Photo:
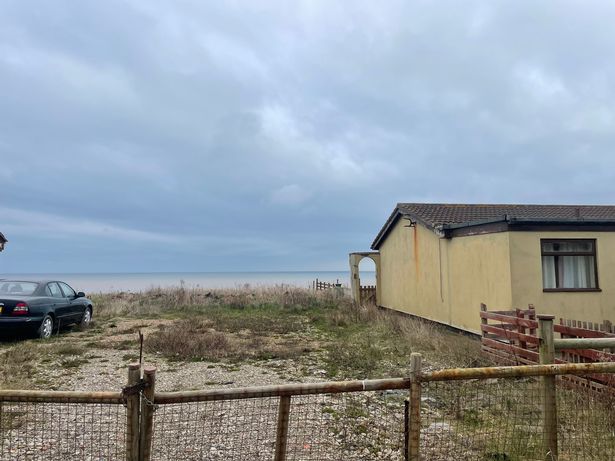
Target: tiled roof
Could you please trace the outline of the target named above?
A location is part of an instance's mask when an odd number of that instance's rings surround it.
[[[615,219],[615,206],[579,205],[526,205],[504,204],[495,205],[489,204],[438,204],[416,203],[398,203],[397,208],[401,213],[417,217],[426,224],[436,227],[445,224],[457,224],[508,217],[510,219],[543,219],[547,220],[564,219]]]
[[[499,221],[503,222],[530,221],[549,223],[553,225],[569,223],[589,223],[593,221],[605,223],[615,224],[615,206],[605,205],[529,205],[507,204],[445,204],[423,203],[398,203],[396,207],[376,237],[370,248],[376,249],[385,238],[393,225],[400,217],[405,216],[424,225],[436,231],[445,230],[451,226],[468,225],[477,226],[481,223]]]

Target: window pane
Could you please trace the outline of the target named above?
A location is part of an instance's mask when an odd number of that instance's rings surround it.
[[[596,265],[595,264],[595,256],[590,256],[589,258],[588,256],[589,264],[589,284],[588,288],[597,288],[597,286],[595,270]]]
[[[552,288],[557,288],[556,284],[555,267],[555,256],[543,256],[542,259],[543,285],[543,287],[547,289]]]
[[[589,240],[580,240],[576,241],[548,242],[542,242],[542,248],[544,252],[560,252],[564,253],[569,252],[582,252],[593,253],[593,241]]]
[[[552,242],[542,242],[542,250],[545,252],[552,252],[556,251],[555,248],[555,246],[556,244]]]
[[[76,294],[72,288],[66,284],[62,282],[58,282],[61,287],[63,292],[66,297],[74,297],[77,295]]]
[[[59,287],[56,283],[51,283],[47,285],[51,293],[51,296],[59,298],[61,298],[64,296],[63,295]]]
[[[597,288],[597,277],[595,267],[595,241],[588,239],[574,239],[570,240],[551,240],[541,241],[542,252],[543,288],[548,289],[588,289]]]
[[[558,262],[559,284],[558,288],[596,288],[594,265],[594,256],[558,256]]]
[[[31,282],[10,282],[3,283],[0,287],[0,293],[14,295],[25,296],[33,294],[39,284]]]

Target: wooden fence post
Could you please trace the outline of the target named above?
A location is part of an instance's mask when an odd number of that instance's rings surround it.
[[[286,461],[286,456],[288,433],[288,428],[291,400],[291,396],[281,396],[280,398],[278,415],[276,440],[274,461]]]
[[[139,448],[140,454],[139,461],[150,461],[151,454],[152,434],[153,427],[154,399],[155,389],[156,371],[156,367],[145,367],[143,371],[143,379],[146,387],[143,391],[141,401],[140,439],[140,444]]]
[[[528,317],[531,320],[536,320],[536,315],[535,306],[532,304],[528,304],[528,308],[529,312]],[[529,335],[534,336],[536,336],[536,331],[534,328],[530,328],[529,331]]]
[[[127,427],[126,432],[127,436],[126,445],[126,461],[137,461],[139,454],[139,412],[140,414],[139,403],[140,399],[138,393],[128,395],[126,398],[127,416]],[[129,365],[128,372],[128,379],[127,386],[129,387],[137,385],[140,380],[140,363],[133,363]]]
[[[487,305],[481,302],[480,307],[481,312],[487,312]],[[481,317],[481,325],[486,325],[488,324],[488,320],[485,318]],[[482,337],[486,337],[487,335],[488,334],[484,331],[481,331],[481,335]]]
[[[549,457],[547,459],[556,461],[558,456],[557,423],[556,387],[555,376],[541,376],[541,383],[542,405],[543,422],[544,426],[543,431],[543,435],[544,447]],[[539,339],[540,337],[539,350],[540,364],[552,364],[555,360],[554,333],[554,316],[546,315],[538,315]]]
[[[613,327],[611,321],[607,320],[604,320],[602,324],[603,326],[603,331],[606,333],[613,333]],[[615,348],[611,348],[607,350],[611,353],[613,353],[615,352]]]
[[[525,318],[525,314],[521,309],[517,308],[516,311],[516,317],[520,319],[524,319]],[[527,342],[519,338],[517,342],[519,347],[523,349],[527,349]],[[517,327],[517,333],[525,335],[526,333],[526,327],[520,324]]]
[[[412,353],[411,358],[410,379],[411,377],[410,392],[410,405],[407,430],[408,436],[408,447],[406,456],[408,461],[419,461],[420,457],[420,440],[421,418],[421,376],[422,356],[418,353]]]

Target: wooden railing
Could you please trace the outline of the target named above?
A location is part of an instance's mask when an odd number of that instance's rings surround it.
[[[481,348],[484,355],[496,363],[504,365],[539,364],[538,349],[539,340],[536,333],[538,326],[535,309],[531,305],[525,310],[520,309],[497,311],[487,311],[486,304],[481,304]]]
[[[590,322],[578,321],[560,318],[559,325],[554,325],[554,331],[559,332],[562,338],[615,338],[612,322],[605,320],[601,324]],[[582,350],[561,350],[562,360],[571,363],[585,363],[615,361],[615,355],[612,349],[598,351],[590,349]]]
[[[521,309],[498,311],[488,311],[486,304],[481,304],[481,348],[483,355],[499,365],[531,365],[540,363],[539,350],[540,340],[537,333],[538,329],[538,323],[534,306],[530,304],[526,310]],[[553,331],[559,335],[555,340],[577,338],[615,338],[611,322],[605,320],[602,324],[564,319],[560,319],[559,324],[554,324]],[[559,349],[553,363],[582,363],[615,362],[615,353],[610,349]],[[612,378],[608,381],[597,375],[591,378],[598,385],[612,385]],[[582,384],[586,386],[588,384],[585,380]],[[592,382],[590,387],[596,387]]]
[[[505,453],[520,442],[518,423],[528,428],[522,446],[528,448],[533,456],[513,459],[615,459],[615,449],[609,424],[614,415],[612,401],[580,393],[571,397],[556,384],[590,375],[615,376],[615,363],[548,364],[528,366],[423,370],[421,356],[413,352],[410,357],[409,375],[405,377],[349,381],[337,381],[165,392],[156,391],[156,367],[129,364],[127,386],[120,392],[96,392],[0,390],[0,459],[60,459],[64,460],[109,459],[133,461],[203,459],[235,459],[282,461],[300,459],[319,461],[335,459],[366,459],[366,452],[374,459],[392,459],[414,461],[421,459],[467,459],[459,453],[471,453],[474,459],[512,459]],[[551,325],[544,329],[545,319],[541,318],[542,357],[554,354],[558,347]],[[584,443],[558,445],[558,421],[563,422],[563,442],[575,439]],[[575,347],[583,340],[565,339],[558,343]]]
[[[316,291],[318,291],[327,290],[333,288],[340,287],[343,286],[339,283],[339,279],[337,279],[335,283],[331,282],[325,282],[318,279],[316,279],[316,280],[312,282],[312,289]]]

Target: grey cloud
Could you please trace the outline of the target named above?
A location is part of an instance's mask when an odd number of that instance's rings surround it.
[[[553,3],[483,1],[291,2],[114,1],[48,2],[11,0],[0,5],[0,207],[14,211],[0,216],[0,230],[10,229],[17,241],[3,256],[3,267],[34,272],[45,262],[48,270],[64,271],[86,259],[84,270],[145,270],[161,263],[178,270],[280,269],[345,268],[347,251],[366,248],[396,201],[604,203],[611,201],[615,159],[611,152],[615,137],[614,66],[608,58],[615,44],[613,5],[569,0]],[[154,250],[144,242],[119,237],[127,235],[166,236]],[[116,229],[103,237],[114,250],[100,248],[102,235],[93,229]],[[32,230],[48,221],[54,236]],[[64,231],[71,239],[56,238]]]

